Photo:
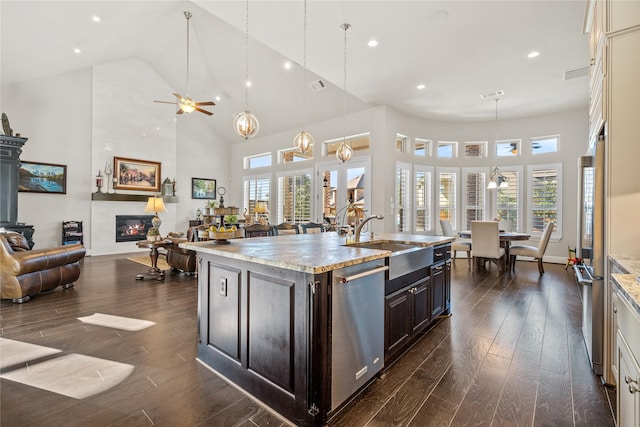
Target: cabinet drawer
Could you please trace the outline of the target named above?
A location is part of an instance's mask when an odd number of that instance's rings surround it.
[[[451,246],[452,245],[448,244],[447,245],[443,245],[434,247],[434,264],[444,261],[451,258]]]

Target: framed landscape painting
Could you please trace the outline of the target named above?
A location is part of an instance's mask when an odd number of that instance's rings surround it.
[[[216,179],[192,178],[192,199],[216,199]]]
[[[60,194],[66,194],[67,166],[63,165],[38,162],[21,161],[21,166],[19,170],[19,176],[18,191],[22,192]]]
[[[159,192],[161,188],[161,163],[152,161],[133,159],[128,158],[114,157],[114,179],[115,189],[141,191],[148,191]]]

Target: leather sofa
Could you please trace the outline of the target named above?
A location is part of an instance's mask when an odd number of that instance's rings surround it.
[[[0,236],[0,253],[1,281],[0,286],[2,299],[11,299],[16,303],[22,303],[28,301],[30,297],[39,293],[54,290],[58,285],[67,288],[72,287],[74,282],[80,277],[80,262],[84,257],[87,250],[80,244],[75,244],[39,250],[30,250],[27,240],[22,234],[13,232],[2,232]]]

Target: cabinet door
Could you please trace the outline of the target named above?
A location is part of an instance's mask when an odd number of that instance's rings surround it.
[[[627,345],[622,334],[618,331],[617,344],[618,384],[617,401],[618,427],[637,427],[640,423],[640,368]]]
[[[442,264],[431,266],[432,290],[432,303],[431,318],[434,319],[446,310],[447,293],[445,287],[445,263]]]
[[[390,355],[402,348],[409,340],[411,335],[411,294],[408,290],[404,289],[395,293],[385,297],[385,359]]]
[[[410,290],[412,299],[412,320],[411,325],[412,335],[418,334],[424,330],[431,323],[431,303],[430,278],[426,277],[413,284]]]

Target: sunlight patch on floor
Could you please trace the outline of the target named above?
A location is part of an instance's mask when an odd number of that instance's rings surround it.
[[[144,320],[111,315],[99,313],[92,314],[94,315],[77,318],[82,322],[94,325],[129,331],[139,331],[155,325],[155,322]]]

